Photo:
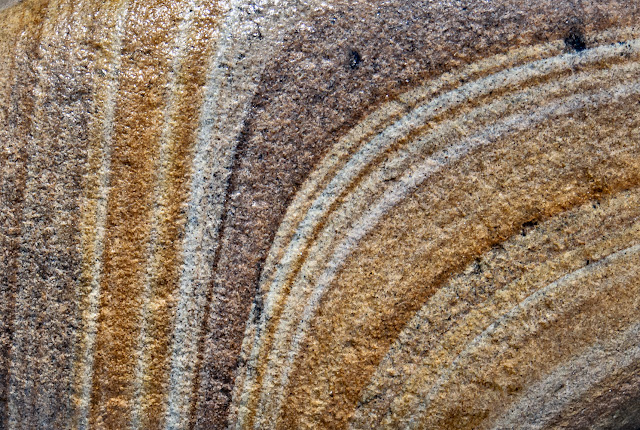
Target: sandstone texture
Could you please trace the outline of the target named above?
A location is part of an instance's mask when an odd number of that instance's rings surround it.
[[[640,0],[382,0],[0,0],[0,429],[640,429]]]

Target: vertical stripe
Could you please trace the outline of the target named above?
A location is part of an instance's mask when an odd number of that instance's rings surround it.
[[[13,341],[15,297],[17,293],[17,256],[19,245],[21,211],[24,194],[24,172],[26,160],[25,143],[26,132],[30,129],[30,115],[34,105],[33,94],[28,92],[29,84],[33,85],[35,78],[33,63],[27,57],[39,40],[37,25],[44,12],[35,8],[31,12],[24,8],[15,8],[5,15],[0,37],[2,60],[0,67],[0,76],[2,100],[0,123],[0,210],[0,316],[0,397],[0,428],[8,428],[8,418],[9,374],[11,347]]]
[[[249,108],[249,103],[257,86],[260,75],[278,38],[282,37],[281,31],[286,22],[292,21],[309,4],[293,1],[278,5],[269,0],[260,0],[247,9],[243,1],[235,0],[221,5],[221,14],[225,16],[210,64],[193,155],[192,173],[187,209],[177,307],[171,347],[171,362],[167,417],[167,428],[187,428],[192,420],[191,411],[197,401],[199,360],[202,354],[203,328],[211,295],[212,267],[218,247],[219,234],[236,145]]]
[[[143,427],[158,428],[166,424],[167,399],[170,388],[170,355],[176,308],[182,252],[182,241],[186,216],[185,209],[190,181],[190,168],[204,93],[208,62],[218,38],[219,5],[215,2],[196,2],[188,8],[193,8],[191,29],[184,34],[184,51],[179,66],[175,70],[174,99],[167,125],[171,141],[171,150],[167,159],[166,184],[162,192],[165,205],[158,218],[158,243],[157,254],[152,256],[156,265],[151,291],[148,336],[153,342],[148,344],[147,359],[143,390],[144,394]]]
[[[135,375],[144,301],[144,287],[151,229],[150,218],[152,213],[156,163],[158,156],[164,118],[172,42],[175,36],[173,26],[178,17],[182,4],[158,0],[149,2],[135,2],[131,4],[128,23],[122,38],[122,57],[118,97],[115,101],[113,128],[113,147],[111,151],[111,170],[107,208],[98,329],[95,344],[95,361],[92,385],[91,411],[89,421],[91,427],[106,428],[126,428],[131,425],[133,406],[135,402]]]
[[[171,67],[158,160],[150,243],[148,253],[148,264],[143,313],[143,325],[139,349],[141,353],[136,371],[136,405],[133,418],[133,428],[160,428],[164,426],[169,377],[168,362],[171,331],[175,314],[175,292],[178,282],[178,269],[184,221],[183,207],[187,194],[189,158],[195,138],[196,120],[202,97],[202,83],[205,71],[203,59],[207,58],[217,29],[216,4],[191,1],[184,5],[184,16],[178,24],[178,35],[171,53]]]
[[[87,128],[92,87],[90,69],[91,60],[86,50],[79,49],[85,40],[87,29],[85,20],[91,16],[86,11],[87,2],[50,1],[47,5],[48,18],[39,24],[41,35],[35,67],[39,83],[30,89],[35,94],[36,102],[26,148],[28,162],[27,166],[18,269],[18,289],[15,318],[11,376],[11,393],[9,400],[10,426],[33,428],[60,428],[66,426],[73,407],[71,403],[73,384],[72,367],[78,315],[76,295],[80,280],[81,256],[79,250],[78,220],[83,178],[85,173]]]
[[[103,256],[106,225],[107,200],[110,181],[110,167],[113,142],[113,124],[115,103],[121,66],[120,54],[128,1],[118,0],[103,5],[98,11],[91,26],[96,35],[96,41],[104,46],[104,54],[96,59],[95,73],[105,78],[96,85],[94,115],[89,138],[88,168],[89,174],[85,184],[85,202],[83,207],[82,236],[84,260],[83,265],[83,287],[78,298],[82,312],[75,367],[76,389],[75,398],[76,408],[72,423],[74,428],[85,429],[89,427],[89,412],[91,397],[96,333],[99,310],[100,286],[103,269]]]
[[[12,90],[9,122],[13,132],[7,143],[9,148],[12,168],[3,170],[3,193],[9,205],[3,206],[2,211],[9,210],[5,219],[8,224],[7,268],[5,276],[9,310],[8,320],[11,332],[7,353],[6,386],[7,397],[6,410],[6,428],[20,428],[21,413],[29,414],[34,408],[27,402],[18,412],[15,398],[24,394],[24,385],[16,381],[15,374],[22,369],[14,369],[22,364],[16,361],[22,358],[21,351],[16,351],[16,343],[19,337],[20,323],[15,320],[20,318],[19,297],[21,286],[19,281],[21,236],[27,183],[27,168],[29,147],[34,143],[29,137],[33,129],[32,122],[39,103],[35,89],[40,85],[40,77],[36,68],[42,35],[42,23],[47,17],[47,9],[45,1],[35,1],[30,3],[26,3],[15,9],[15,13],[24,12],[19,19],[23,29],[17,41],[15,53],[16,63],[15,82]]]

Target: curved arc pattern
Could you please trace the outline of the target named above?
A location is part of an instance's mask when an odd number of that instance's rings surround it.
[[[332,282],[340,269],[360,240],[365,237],[383,216],[428,178],[438,172],[446,163],[455,161],[460,157],[470,154],[475,149],[497,137],[502,135],[524,130],[539,123],[552,116],[566,114],[584,107],[595,100],[587,98],[577,97],[559,106],[554,106],[547,110],[542,110],[530,116],[515,116],[496,126],[498,133],[492,132],[487,135],[481,134],[457,147],[452,148],[436,155],[423,164],[414,172],[409,173],[399,181],[401,185],[387,192],[378,204],[371,210],[366,213],[347,237],[337,248],[325,270],[319,278],[318,286],[309,300],[309,304],[305,308],[298,326],[292,339],[292,346],[288,355],[287,365],[280,380],[280,386],[286,387],[288,383],[289,372],[298,353],[310,320],[315,313],[323,294]],[[619,87],[613,94],[620,95],[627,94],[628,87],[624,85]],[[631,89],[632,94],[640,93],[640,84]],[[263,402],[272,401],[273,395],[263,397]],[[609,97],[608,91],[597,95]]]
[[[338,142],[311,176],[290,206],[272,247],[275,251],[284,247],[281,242],[295,231],[293,219],[307,206],[304,210],[308,215],[297,230],[308,232],[309,226],[325,215],[327,210],[349,185],[378,154],[388,148],[402,136],[411,135],[413,129],[418,128],[430,118],[442,114],[474,97],[485,96],[502,87],[515,87],[529,80],[559,71],[566,67],[566,58],[572,58],[576,65],[602,61],[602,51],[608,47],[596,48],[590,55],[577,57],[572,54],[565,54],[550,58],[552,54],[561,53],[561,42],[555,42],[544,45],[517,49],[507,55],[501,55],[484,60],[470,66],[460,73],[447,73],[427,85],[400,95],[397,101],[389,102],[367,118]],[[266,292],[267,283],[280,283],[270,279],[276,263],[276,254],[282,262],[277,265],[288,269],[291,250],[305,245],[302,240],[305,236],[298,232],[296,241],[291,241],[286,255],[282,257],[282,251],[270,252],[261,282]],[[633,36],[631,30],[623,30],[612,34],[603,34],[606,41],[624,36]],[[471,80],[472,81],[444,94],[439,94],[450,85]],[[332,175],[331,181],[321,193],[318,187],[329,180],[327,175]],[[410,107],[414,110],[399,119],[399,114]],[[611,55],[624,52],[625,48],[618,47]],[[319,194],[311,206],[311,193]],[[417,103],[428,99],[426,104],[416,108]],[[339,173],[335,172],[340,163],[345,163]],[[386,125],[385,131],[377,130],[381,125]],[[500,71],[510,65],[514,67]],[[489,76],[482,75],[494,72]]]
[[[0,0],[0,335],[0,428],[288,429],[307,428],[509,428],[523,415],[530,428],[640,426],[638,332],[640,244],[640,47],[639,2],[618,0],[516,2],[362,2],[303,0],[22,0]],[[578,371],[578,376],[562,387],[557,384]]]
[[[563,412],[570,403],[578,398],[603,379],[621,369],[626,369],[640,362],[640,325],[636,324],[614,339],[597,345],[589,349],[569,362],[559,366],[543,380],[531,387],[523,396],[523,400],[510,408],[507,414],[500,418],[491,426],[495,429],[507,429],[523,425],[532,430],[547,428],[551,421]],[[550,391],[557,394],[551,402],[545,401]],[[544,409],[532,409],[531,404],[544,405]],[[530,404],[525,401],[531,400]]]
[[[630,193],[624,193],[601,203],[597,214],[591,212],[591,202],[546,221],[524,236],[518,235],[504,242],[500,249],[488,253],[485,258],[499,267],[484,269],[488,275],[483,276],[482,261],[476,262],[437,291],[407,325],[378,366],[369,386],[361,397],[358,408],[351,422],[351,428],[369,428],[377,425],[390,426],[403,426],[412,422],[417,406],[426,393],[462,353],[464,348],[490,326],[497,324],[496,318],[502,320],[510,309],[515,309],[529,297],[543,290],[545,281],[553,286],[553,278],[566,278],[565,272],[578,273],[586,270],[584,264],[591,259],[601,261],[629,249],[629,243],[640,239],[639,213],[635,204],[639,198],[637,189]],[[570,221],[587,226],[578,233],[566,234],[563,228]],[[593,243],[584,244],[587,237],[603,237]],[[391,422],[390,411],[404,411]],[[555,245],[561,240],[565,241],[564,245]],[[508,255],[514,262],[504,260]]]
[[[380,143],[387,145],[426,121],[429,113],[436,111],[442,112],[442,102],[448,99],[455,103],[460,96],[457,89],[435,99],[423,107],[416,108],[403,119],[398,120],[396,124],[405,129],[402,133],[395,132],[393,126],[387,129],[354,154],[344,168],[344,173],[337,173],[323,191],[309,207],[306,219],[300,221],[297,232],[293,235],[287,251],[271,251],[270,262],[265,273],[275,274],[263,276],[262,282],[271,286],[264,285],[260,289],[268,293],[260,329],[256,329],[257,337],[249,361],[255,363],[247,368],[254,374],[255,364],[259,356],[261,345],[260,336],[270,340],[270,335],[265,333],[265,316],[279,315],[281,311],[275,312],[276,306],[287,306],[276,304],[283,290],[283,282],[292,282],[291,271],[299,249],[308,246],[308,240],[312,240],[311,229],[326,215],[326,211],[333,208],[338,198],[345,199],[342,195],[348,184],[373,158],[377,152],[371,149],[378,145],[378,152],[381,148]],[[626,46],[601,46],[577,55],[573,54],[565,54],[549,59],[541,59],[531,64],[516,67],[512,78],[508,70],[466,85],[460,91],[491,93],[496,89],[489,84],[493,82],[507,86],[530,79],[534,76],[543,76],[555,70],[561,70],[577,63],[586,65],[616,56],[623,52],[637,52],[638,41],[633,40]],[[637,93],[637,88],[623,85],[612,89],[613,96],[606,91],[596,94],[594,99],[569,97],[566,102],[531,115],[516,115],[495,128],[507,133],[510,127],[519,127],[523,129],[550,116],[562,115],[590,104],[598,104],[629,93]],[[388,203],[380,203],[368,212],[346,237],[341,245],[337,246],[332,259],[337,269],[330,269],[332,263],[316,283],[320,286],[329,284],[334,277],[330,273],[335,273],[349,254],[349,250],[365,235],[366,231],[359,232],[358,225],[375,225],[374,218],[378,218],[408,193],[390,190],[386,199]],[[318,287],[309,300],[309,304],[299,318],[303,322],[293,334],[286,327],[285,321],[297,320],[297,317],[288,316],[281,320],[279,329],[274,335],[276,339],[288,339],[282,335],[288,332],[292,341],[288,358],[279,382],[275,382],[281,394],[287,385],[288,371],[296,356],[298,345],[305,331],[305,322],[312,316],[314,307],[313,303],[317,303],[322,295],[323,287]],[[426,176],[444,162],[450,162],[467,153],[470,149],[465,150],[461,144],[433,156],[418,169],[405,175],[399,182],[407,190],[413,189],[423,181]],[[248,405],[250,389],[252,378],[246,377],[243,394],[239,399],[240,405]],[[264,390],[258,410],[266,407],[266,402],[273,404],[274,394],[271,389],[268,397]],[[272,422],[279,414],[279,407],[275,407],[274,411],[264,419]],[[330,170],[336,155],[327,156],[329,167],[322,167],[316,171]],[[272,386],[271,375],[267,372],[266,379],[262,382],[262,386]],[[276,271],[273,255],[280,252],[281,258]],[[300,208],[302,203],[294,203],[289,213],[293,214]],[[284,229],[290,229],[294,222],[285,220],[282,225]],[[403,109],[402,105],[391,106],[391,112],[397,112]],[[303,190],[318,189],[316,185],[308,185]],[[301,195],[303,199],[309,199],[308,191],[304,191]],[[275,350],[284,351],[287,347],[280,345]],[[469,143],[472,147],[479,144],[472,139]],[[275,245],[282,249],[282,242],[275,241]],[[270,358],[270,362],[279,362],[277,358]],[[280,233],[277,238],[285,237],[286,233]],[[245,411],[253,410],[251,406],[245,407]],[[339,149],[337,153],[344,153],[345,149]],[[238,424],[245,422],[242,416]],[[269,323],[273,326],[274,322],[272,318]],[[295,293],[293,289],[289,297]],[[278,394],[275,399],[282,398]],[[416,98],[415,93],[410,96]]]
[[[640,245],[637,244],[605,257],[588,266],[568,274],[530,295],[506,314],[494,322],[484,331],[469,343],[463,351],[456,357],[451,365],[424,397],[410,422],[414,425],[410,428],[422,428],[430,404],[437,395],[446,381],[450,378],[455,369],[462,367],[463,360],[473,360],[473,351],[490,342],[489,339],[499,331],[504,331],[509,322],[514,320],[530,311],[534,306],[538,305],[552,295],[568,297],[562,304],[565,309],[578,306],[581,300],[585,300],[587,295],[582,291],[574,297],[567,294],[560,294],[563,290],[576,285],[578,281],[587,276],[592,276],[596,273],[627,259],[636,257],[640,251]],[[549,321],[537,320],[529,326],[526,330],[536,331],[538,325],[543,325]],[[553,319],[553,315],[544,316]]]
[[[181,271],[171,358],[170,387],[167,415],[168,426],[172,428],[186,428],[189,423],[198,369],[198,339],[202,337],[201,327],[210,310],[210,301],[202,291],[207,291],[219,246],[219,237],[236,146],[248,111],[248,105],[258,83],[258,79],[265,65],[265,52],[274,49],[283,32],[302,11],[313,6],[315,2],[291,0],[283,4],[276,4],[271,0],[260,1],[247,8],[242,0],[228,3],[210,68],[194,151],[193,165],[183,247],[183,263]]]

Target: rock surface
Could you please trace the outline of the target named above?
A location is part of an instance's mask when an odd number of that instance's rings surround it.
[[[638,429],[640,423],[640,0],[439,1],[195,0],[1,0],[0,21],[0,429],[218,429],[389,428],[466,429]]]

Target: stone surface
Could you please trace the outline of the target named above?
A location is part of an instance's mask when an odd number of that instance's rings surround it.
[[[447,1],[185,0],[27,0],[0,4],[0,428],[192,429],[413,428],[463,429],[640,428],[640,26],[640,2],[633,0]]]

